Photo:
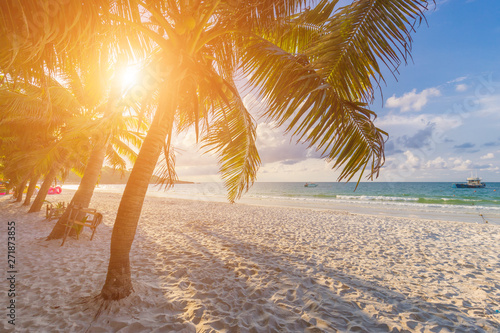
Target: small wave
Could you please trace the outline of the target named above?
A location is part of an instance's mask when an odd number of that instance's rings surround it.
[[[335,197],[339,199],[350,200],[365,200],[374,201],[372,200],[379,201],[418,201],[419,199],[420,198],[406,197],[400,197],[380,196],[364,196],[366,195],[358,196],[338,195]]]

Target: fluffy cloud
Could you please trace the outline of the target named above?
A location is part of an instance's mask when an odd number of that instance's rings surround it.
[[[290,139],[290,135],[283,134],[283,127],[277,129],[274,123],[260,123],[257,127],[257,141],[256,143],[259,154],[263,163],[270,163],[279,161],[283,161],[287,164],[295,164],[299,161],[308,158],[320,158],[322,155],[313,148],[307,148],[307,146],[303,144],[296,144],[295,141]]]
[[[495,171],[499,170],[499,167],[495,166],[494,165],[490,163],[486,164],[477,164],[468,159],[465,160],[460,157],[461,158],[449,158],[450,164],[452,165],[451,169],[457,171],[483,170],[484,171]]]
[[[490,159],[494,158],[494,154],[493,153],[489,153],[485,155],[480,157],[480,159]]]
[[[455,90],[459,92],[463,92],[467,90],[468,88],[469,87],[465,84],[459,84],[455,86]]]
[[[388,130],[392,135],[396,135],[398,131],[402,131],[402,134],[417,129],[423,129],[432,124],[437,132],[443,132],[461,126],[463,123],[463,118],[456,115],[433,115],[429,114],[411,115],[408,116],[404,115],[395,115],[391,114],[384,117],[377,118],[375,122],[376,126],[385,130]]]
[[[499,117],[498,106],[500,103],[500,95],[488,95],[490,96],[485,96],[478,99],[477,104],[478,104],[477,113],[478,116],[483,117],[490,119],[498,119]]]
[[[428,161],[425,165],[426,168],[431,169],[446,169],[448,166],[447,162],[441,157],[437,157],[436,159]]]
[[[288,140],[283,134],[283,129],[277,128],[275,122],[270,123],[262,123],[258,124],[256,132],[257,132],[257,145],[260,149],[265,148],[270,148],[279,147],[286,144]]]
[[[259,112],[260,111],[262,106],[264,103],[251,93],[248,93],[243,99],[243,103],[245,107],[249,110],[253,111],[253,113]]]
[[[405,155],[407,159],[405,164],[411,168],[419,168],[420,166],[420,159],[416,156],[410,151],[408,150],[409,151],[405,151],[404,154]]]
[[[311,158],[299,161],[280,161],[263,164],[259,171],[258,181],[320,181],[321,178],[330,181],[334,180],[339,176],[339,171],[333,170],[331,164],[322,159],[317,159]]]
[[[464,160],[461,158],[449,158],[449,160],[451,164],[451,169],[457,171],[467,171],[472,169],[473,167],[473,163],[471,160],[467,159],[468,160]]]
[[[440,96],[441,92],[435,88],[429,88],[424,90],[419,93],[416,92],[416,89],[414,89],[410,92],[406,93],[401,97],[395,97],[395,95],[387,99],[386,105],[391,108],[400,108],[401,112],[416,111],[422,110],[420,109],[427,104],[429,98],[433,96]]]

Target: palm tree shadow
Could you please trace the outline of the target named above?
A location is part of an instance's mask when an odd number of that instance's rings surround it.
[[[188,319],[197,326],[202,319],[215,330],[225,329],[234,330],[254,328],[258,331],[302,331],[306,330],[333,331],[358,331],[381,332],[404,329],[414,330],[423,327],[438,331],[445,328],[457,332],[483,331],[477,318],[469,316],[457,306],[447,303],[428,302],[420,297],[410,297],[381,284],[374,279],[369,279],[318,265],[315,261],[306,259],[298,253],[278,252],[273,248],[226,236],[210,227],[208,223],[194,221],[175,234],[176,243],[166,246],[157,262],[158,269],[164,272],[166,263],[172,272],[163,279],[166,298],[181,300]],[[498,323],[482,318],[491,327],[500,328]]]

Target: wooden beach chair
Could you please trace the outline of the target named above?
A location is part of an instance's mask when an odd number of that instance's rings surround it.
[[[79,234],[83,231],[84,227],[88,227],[92,230],[92,234],[90,240],[92,240],[97,228],[102,221],[103,215],[99,213],[94,209],[88,208],[83,208],[79,206],[73,206],[67,209],[70,209],[68,220],[65,226],[65,230],[63,240],[61,246],[63,246],[67,237],[73,228],[74,230],[76,226],[81,226],[81,230],[76,230],[77,240],[79,239]]]

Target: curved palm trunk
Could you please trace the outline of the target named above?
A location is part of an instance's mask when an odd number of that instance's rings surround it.
[[[23,198],[23,193],[25,188],[28,181],[28,179],[25,179],[20,183],[16,192],[16,198],[15,202],[21,202]]]
[[[158,111],[145,139],[127,183],[120,203],[112,233],[110,252],[110,258],[106,280],[101,292],[101,297],[106,300],[118,300],[126,297],[133,291],[129,258],[129,254],[135,235],[143,203],[150,180],[153,173],[164,142],[168,131],[167,127],[159,120],[161,112]]]
[[[29,184],[29,185],[24,203],[22,204],[25,206],[26,206],[30,205],[31,199],[32,196],[36,188],[37,183],[40,177],[41,176],[37,175],[34,174],[31,178]]]
[[[92,151],[86,166],[82,179],[78,188],[71,201],[69,206],[74,205],[78,205],[87,208],[90,204],[99,176],[105,157],[107,149],[109,145],[109,138],[102,143],[95,146]],[[61,216],[49,235],[46,240],[59,239],[64,236],[65,227],[69,214],[69,209],[66,209],[62,216]]]
[[[53,167],[45,178],[38,193],[29,210],[28,213],[36,212],[40,211],[42,207],[47,194],[52,182],[56,176],[58,169],[57,167]]]
[[[88,161],[81,181],[77,191],[74,195],[68,207],[73,205],[77,205],[85,208],[89,207],[105,158],[108,147],[111,141],[112,131],[105,133],[101,138],[100,135],[95,136],[97,143],[93,148]],[[106,114],[110,116],[115,109],[120,93],[119,77],[117,75],[112,83],[106,109]],[[65,225],[69,216],[69,209],[66,209],[62,216],[61,216],[46,240],[59,239],[64,237]]]

